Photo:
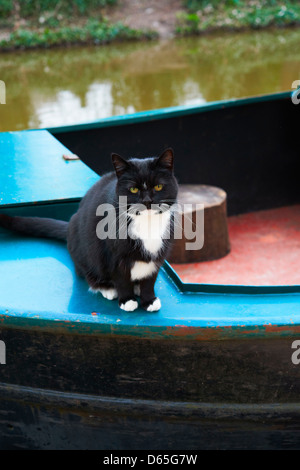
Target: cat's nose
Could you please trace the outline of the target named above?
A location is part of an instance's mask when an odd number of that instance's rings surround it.
[[[147,208],[148,210],[151,206],[152,200],[150,196],[148,194],[144,196],[142,201],[143,203]]]

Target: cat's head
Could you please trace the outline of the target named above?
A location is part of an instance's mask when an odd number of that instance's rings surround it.
[[[177,181],[174,175],[174,153],[172,149],[168,148],[158,157],[152,157],[140,159],[135,158],[127,160],[116,154],[112,154],[112,160],[118,180],[117,188],[118,196],[127,196],[128,206],[139,205],[144,208],[149,209],[156,207],[161,207],[163,211],[168,209],[176,202],[178,190],[178,186]]]

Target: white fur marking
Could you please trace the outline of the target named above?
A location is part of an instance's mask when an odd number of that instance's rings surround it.
[[[131,270],[131,280],[134,281],[142,279],[149,277],[156,271],[157,267],[153,261],[152,261],[148,263],[141,261],[136,261],[133,266]]]
[[[158,311],[161,307],[161,302],[159,298],[157,297],[153,302],[152,304],[148,306],[147,311]]]
[[[126,304],[122,304],[121,303],[120,308],[126,311],[132,311],[136,310],[138,306],[138,302],[134,300],[130,300],[125,303]]]
[[[149,210],[142,210],[139,215],[133,214],[129,214],[132,219],[132,221],[129,226],[129,236],[134,239],[140,239],[145,250],[155,255],[162,248],[163,242],[163,236],[165,235],[170,223],[170,211],[168,210],[161,213],[156,210],[151,209]]]

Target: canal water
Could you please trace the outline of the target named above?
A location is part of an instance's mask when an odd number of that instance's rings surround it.
[[[6,104],[0,106],[0,131],[7,131],[75,124],[112,116],[178,105],[194,105],[209,102],[291,90],[292,82],[300,78],[300,29],[281,29],[281,30],[186,38],[152,42],[119,44],[104,46],[31,51],[0,54],[0,79],[6,83]]]

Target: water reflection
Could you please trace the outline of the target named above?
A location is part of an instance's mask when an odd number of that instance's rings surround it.
[[[290,90],[292,81],[300,79],[300,31],[295,29],[275,31],[181,39],[164,42],[114,45],[102,47],[27,52],[0,55],[0,79],[5,81],[7,92],[7,104],[0,106],[0,131],[63,125],[89,121],[105,117],[164,107],[188,104],[200,104],[204,102]]]

